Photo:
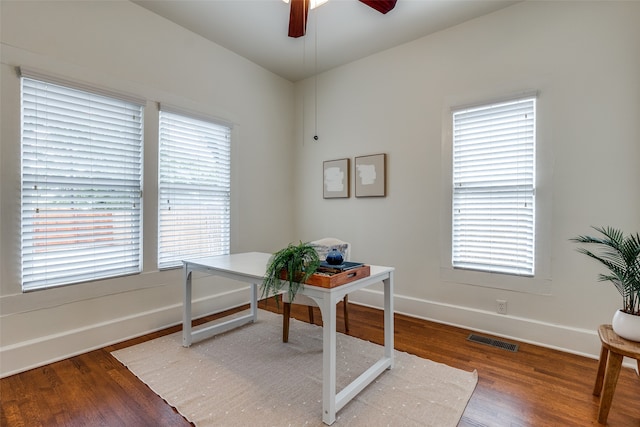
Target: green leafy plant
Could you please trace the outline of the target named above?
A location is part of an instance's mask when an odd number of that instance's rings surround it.
[[[629,314],[640,316],[640,233],[635,233],[625,237],[623,231],[610,227],[592,227],[605,237],[579,236],[570,240],[577,243],[593,244],[600,249],[597,254],[584,248],[577,248],[579,252],[599,261],[609,269],[609,274],[599,274],[599,281],[611,281],[623,298],[623,311]]]
[[[290,301],[293,301],[298,291],[309,278],[313,274],[315,273],[320,263],[319,257],[315,248],[309,243],[300,242],[299,245],[290,244],[285,248],[273,254],[268,263],[262,286],[262,298],[272,295],[277,295],[281,290],[284,285],[282,276],[284,276],[284,283],[289,282],[288,294]]]

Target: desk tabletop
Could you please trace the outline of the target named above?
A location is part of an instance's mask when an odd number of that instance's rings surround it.
[[[260,252],[248,252],[244,253],[239,253],[184,260],[183,263],[197,266],[202,268],[242,275],[242,276],[261,280],[264,276],[266,272],[266,268],[272,254]],[[370,277],[385,275],[395,270],[393,267],[377,266],[371,265]]]
[[[256,279],[262,279],[265,274],[267,265],[272,254],[259,252],[249,252],[245,253],[240,253],[185,260],[182,263],[195,265],[206,268],[236,274],[240,274],[247,277],[252,277]]]

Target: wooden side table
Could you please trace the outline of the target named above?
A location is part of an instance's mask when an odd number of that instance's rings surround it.
[[[623,339],[616,334],[610,325],[600,325],[598,332],[602,345],[598,369],[593,395],[600,396],[600,402],[598,416],[598,422],[602,424],[606,423],[611,406],[614,393],[621,369],[623,357],[629,357],[637,360],[638,366],[640,370],[640,342],[635,342]]]

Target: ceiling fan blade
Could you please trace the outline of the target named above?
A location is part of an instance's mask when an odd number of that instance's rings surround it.
[[[291,37],[297,38],[305,35],[307,19],[309,7],[309,0],[290,0],[290,15],[288,36]]]
[[[361,2],[369,6],[383,14],[385,14],[390,11],[395,7],[397,0],[358,0]]]

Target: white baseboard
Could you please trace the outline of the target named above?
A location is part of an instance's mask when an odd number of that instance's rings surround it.
[[[180,324],[182,320],[182,302],[157,309],[111,320],[107,322],[92,325],[10,345],[0,348],[0,378],[52,363],[123,341]],[[242,288],[232,291],[202,298],[193,301],[192,306],[193,317],[197,318],[206,315],[219,312],[248,303],[246,288]]]
[[[595,359],[599,358],[601,345],[596,331],[592,330],[576,328],[512,316],[431,301],[394,294],[394,311],[400,314],[471,330],[475,332],[484,333],[505,338]],[[349,294],[349,300],[354,303],[381,309],[383,305],[383,295],[381,291],[365,289]],[[625,358],[624,366],[637,369],[637,363],[634,359]]]
[[[0,378],[38,367],[179,324],[182,317],[182,302],[154,310],[116,319],[106,322],[18,343],[0,348]],[[538,321],[430,301],[395,294],[394,301],[395,312],[414,317],[524,342],[596,359],[599,355],[600,343],[595,331],[556,325]],[[192,309],[194,318],[222,311],[248,303],[246,289],[242,288],[225,293],[194,300]],[[350,302],[381,309],[383,305],[382,292],[364,289],[350,294]],[[625,358],[625,366],[637,369],[636,361]]]

